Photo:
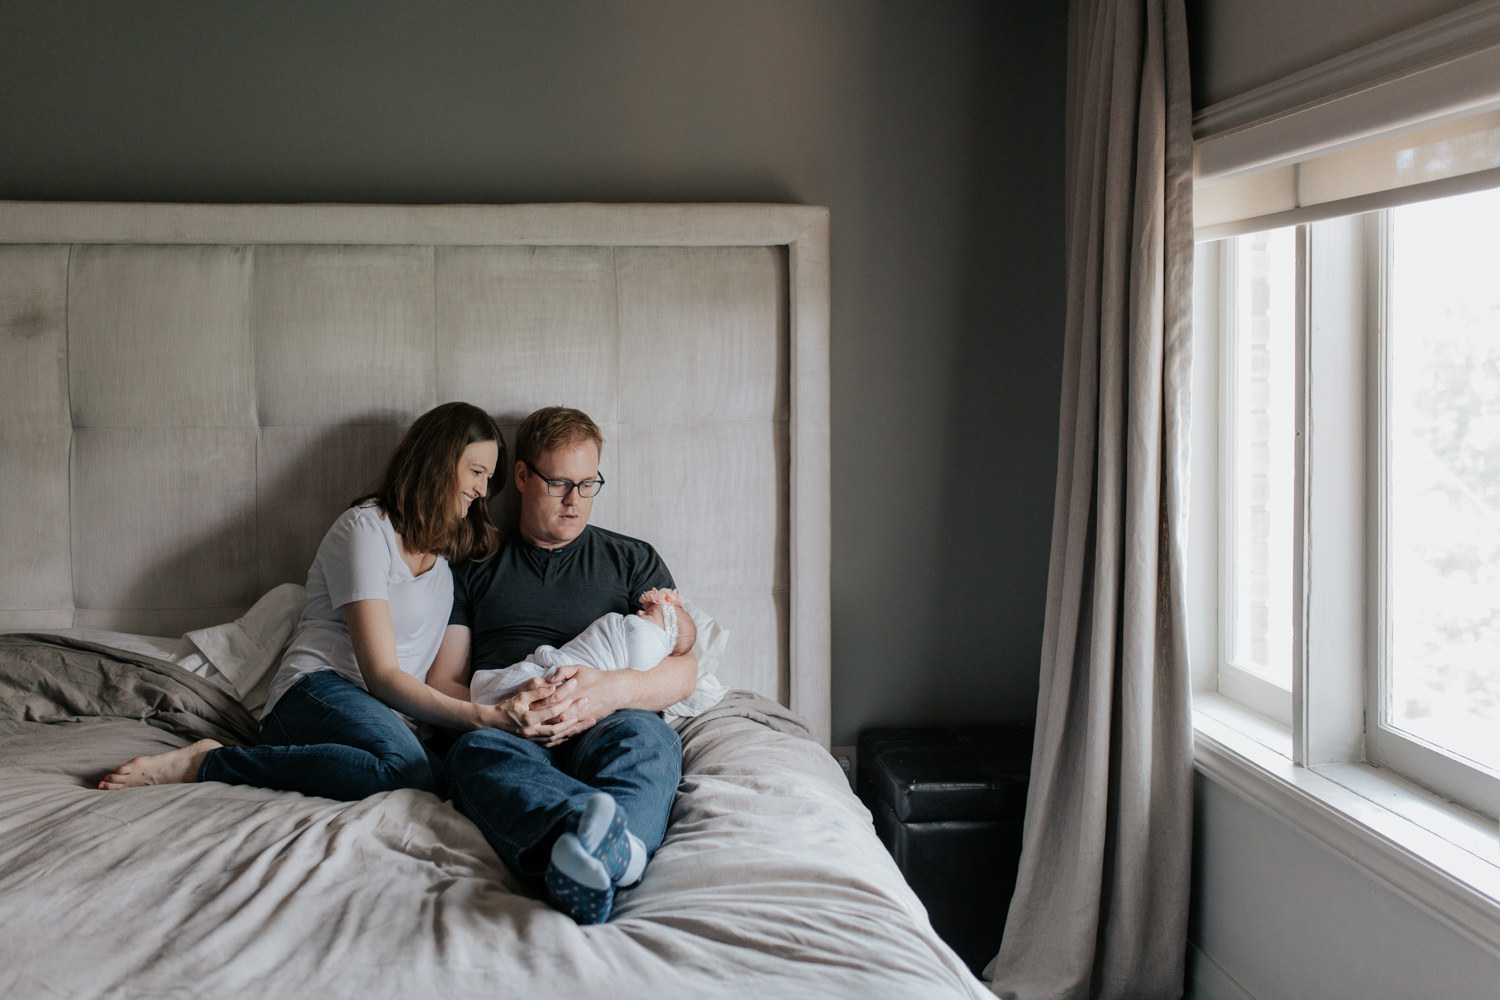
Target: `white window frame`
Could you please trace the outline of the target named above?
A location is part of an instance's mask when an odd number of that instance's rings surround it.
[[[1296,486],[1294,491],[1293,760],[1309,766],[1364,760],[1364,707],[1368,665],[1364,583],[1367,578],[1368,488],[1366,398],[1368,290],[1363,219],[1355,216],[1298,227],[1299,285],[1306,302],[1298,335]]]
[[[1389,210],[1296,226],[1295,340],[1297,361],[1293,580],[1293,673],[1290,693],[1234,664],[1230,620],[1219,622],[1217,693],[1292,730],[1293,760],[1307,765],[1368,762],[1389,768],[1476,811],[1493,815],[1500,779],[1386,723],[1383,694],[1388,673],[1384,544],[1388,523],[1384,483],[1388,446],[1384,427],[1390,260]],[[1219,361],[1220,410],[1218,479],[1220,499],[1219,608],[1226,617],[1235,606],[1234,506],[1229,495],[1235,428],[1223,415],[1235,412],[1232,362]],[[1228,239],[1219,245],[1218,303],[1220,358],[1235,358],[1236,246]]]
[[[1397,772],[1446,797],[1494,817],[1500,804],[1500,777],[1488,773],[1444,749],[1394,727],[1387,720],[1387,684],[1391,666],[1389,651],[1388,605],[1391,589],[1386,576],[1387,560],[1378,557],[1389,539],[1389,513],[1383,483],[1386,479],[1390,436],[1378,425],[1370,445],[1372,531],[1371,546],[1378,572],[1370,574],[1368,602],[1373,612],[1370,639],[1373,651],[1366,706],[1366,753],[1370,762]],[[1374,292],[1368,309],[1377,349],[1372,352],[1370,371],[1371,410],[1381,422],[1387,412],[1388,372],[1386,366],[1390,319],[1389,279],[1392,265],[1391,220],[1389,210],[1371,214],[1366,234],[1370,281]]]
[[[1367,568],[1379,566],[1382,459],[1373,415],[1380,413],[1388,241],[1377,216],[1359,216],[1303,225],[1298,236],[1297,378],[1293,666],[1290,720],[1274,709],[1229,665],[1219,609],[1231,607],[1219,569],[1232,566],[1220,528],[1225,516],[1220,400],[1228,390],[1220,360],[1220,328],[1231,312],[1228,242],[1199,244],[1196,276],[1189,574],[1189,638],[1193,677],[1197,768],[1218,782],[1269,809],[1349,858],[1492,952],[1500,954],[1500,842],[1494,817],[1499,800],[1486,798],[1484,785],[1457,790],[1406,759],[1399,735],[1380,727],[1376,687],[1381,661],[1382,584]],[[1246,674],[1274,694],[1276,686]]]

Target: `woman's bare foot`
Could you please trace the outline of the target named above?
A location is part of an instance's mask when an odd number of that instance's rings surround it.
[[[100,780],[98,788],[107,790],[161,784],[194,782],[203,759],[210,750],[221,748],[222,744],[212,739],[203,739],[182,748],[153,755],[135,757]]]

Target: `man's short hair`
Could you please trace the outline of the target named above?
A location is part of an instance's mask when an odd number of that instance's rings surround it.
[[[519,461],[534,463],[544,454],[558,449],[572,446],[586,440],[594,443],[601,453],[604,441],[601,431],[592,419],[580,410],[558,406],[551,406],[536,410],[524,419],[516,430],[516,456]]]

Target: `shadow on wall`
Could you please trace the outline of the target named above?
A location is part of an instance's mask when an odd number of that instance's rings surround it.
[[[1065,49],[1067,4],[996,4],[983,7],[977,41],[983,46],[1008,36],[1038,40],[1011,59],[975,58],[978,69],[967,177],[970,210],[965,221],[945,467],[955,488],[945,501],[959,509],[961,529],[947,533],[941,558],[951,579],[940,614],[941,662],[958,665],[945,676],[945,704],[983,704],[990,720],[1034,718],[1049,560],[1051,499],[1054,492],[1065,306],[1064,201],[1066,65],[1054,56]]]

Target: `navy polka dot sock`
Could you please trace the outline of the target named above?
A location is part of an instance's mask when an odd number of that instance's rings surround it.
[[[578,839],[585,850],[601,862],[615,885],[632,885],[641,878],[647,858],[643,843],[627,830],[625,815],[612,797],[606,793],[598,793],[588,799],[580,815],[577,828]]]
[[[613,881],[604,865],[584,847],[577,834],[565,833],[555,842],[544,878],[548,892],[554,906],[581,924],[598,924],[607,920],[612,909],[614,893]]]

